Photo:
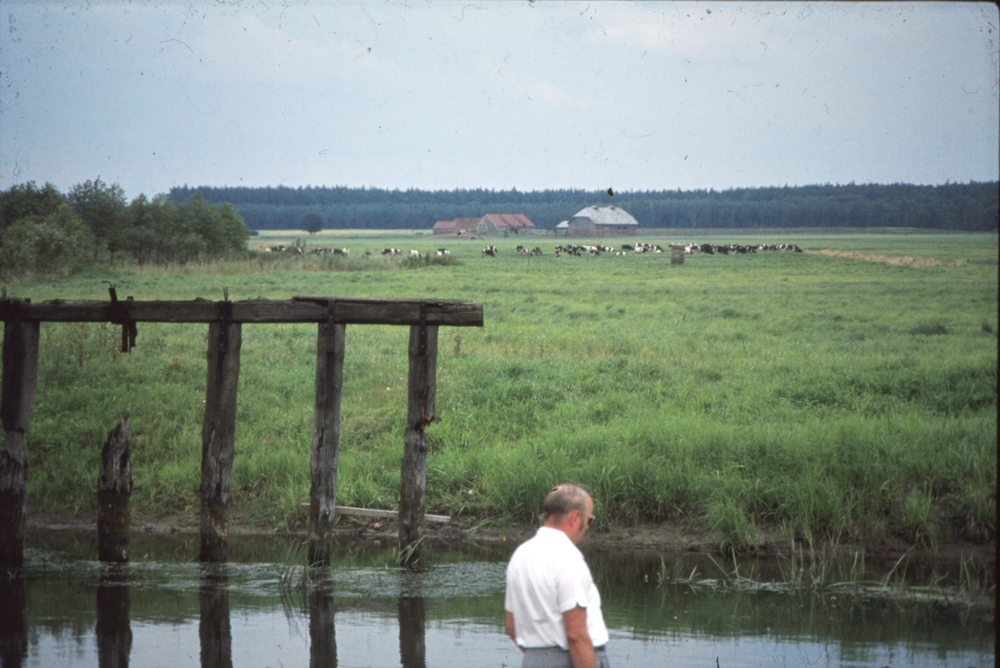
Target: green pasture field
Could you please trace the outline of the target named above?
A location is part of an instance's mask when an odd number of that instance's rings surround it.
[[[895,537],[928,544],[996,540],[998,243],[996,235],[896,233],[709,235],[677,234],[636,238],[666,245],[669,241],[795,243],[806,251],[723,256],[688,255],[682,265],[670,265],[670,255],[554,257],[555,244],[587,240],[546,238],[444,239],[424,235],[272,234],[251,239],[252,249],[281,238],[306,240],[305,254],[249,252],[245,258],[206,265],[101,268],[63,279],[27,279],[6,286],[7,296],[32,299],[108,299],[106,280],[137,300],[272,298],[312,295],[466,299],[484,306],[483,328],[440,328],[435,424],[428,428],[427,511],[462,518],[474,526],[533,522],[541,498],[558,481],[585,484],[595,496],[596,530],[648,521],[670,521],[679,531],[710,530],[720,548],[747,551],[770,539],[869,542]],[[37,399],[25,450],[31,471],[29,512],[93,512],[101,444],[127,410],[132,419],[133,513],[155,515],[198,511],[207,325],[139,324],[136,349],[119,353],[120,328],[110,324],[42,325]],[[302,526],[308,493],[317,325],[243,325],[232,512],[244,521],[282,527]],[[397,505],[406,408],[407,327],[347,326],[337,503],[392,510]],[[310,254],[319,244],[350,247],[350,257]],[[383,246],[423,252],[421,260],[379,255]],[[544,250],[539,258],[517,255],[518,244]],[[480,255],[486,242],[499,246],[498,258]],[[894,263],[893,258],[924,258],[934,264]],[[437,247],[451,250],[448,258],[427,257]]]

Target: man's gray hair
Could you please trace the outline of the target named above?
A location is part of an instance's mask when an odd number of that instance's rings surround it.
[[[573,510],[578,510],[585,514],[589,494],[584,488],[570,483],[563,483],[553,488],[546,497],[541,508],[540,518],[543,523],[550,519],[559,520]]]

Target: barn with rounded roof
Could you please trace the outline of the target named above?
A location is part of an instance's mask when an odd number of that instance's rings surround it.
[[[620,208],[614,206],[604,207],[592,206],[583,209],[569,219],[566,226],[566,234],[572,236],[637,236],[639,225],[635,218]]]

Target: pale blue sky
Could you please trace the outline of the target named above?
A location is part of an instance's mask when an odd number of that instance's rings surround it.
[[[128,198],[168,191],[171,186],[355,186],[433,189],[474,188],[690,189],[856,182],[933,184],[998,180],[998,19],[994,3],[870,3],[380,2],[160,2],[3,0],[0,42],[0,190],[25,181],[51,182],[64,191],[91,178],[122,185]]]

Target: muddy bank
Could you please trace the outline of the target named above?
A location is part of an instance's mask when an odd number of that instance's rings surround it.
[[[673,555],[689,553],[717,555],[721,554],[711,534],[670,523],[645,523],[633,526],[612,526],[606,530],[588,532],[581,547]],[[957,570],[963,560],[972,557],[976,563],[996,565],[996,540],[978,544],[965,541],[927,545],[915,545],[900,538],[891,536],[871,540],[866,544],[840,544],[834,547],[838,552],[851,553],[862,551],[867,562],[873,565],[895,562],[908,553],[908,562],[922,566]],[[518,525],[508,527],[474,526],[458,518],[447,523],[427,523],[424,528],[427,542],[507,544],[515,546],[533,535],[536,526]],[[381,520],[342,516],[335,529],[335,535],[343,539],[394,544],[398,538],[398,527],[394,520]],[[132,533],[198,535],[200,518],[190,513],[164,517],[132,517]],[[29,512],[28,529],[79,531],[96,531],[96,517],[51,514],[32,516]],[[278,528],[244,521],[233,517],[230,526],[230,535],[308,535],[308,525],[300,520]],[[789,556],[794,548],[779,534],[763,536],[753,556],[764,557]],[[808,546],[796,545],[794,549],[804,548],[808,556]]]

